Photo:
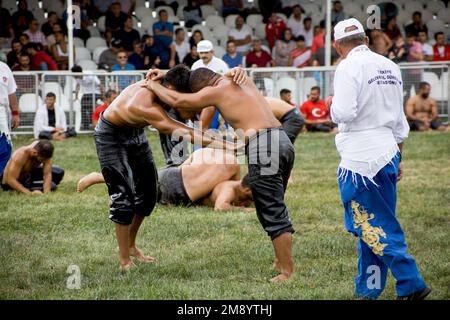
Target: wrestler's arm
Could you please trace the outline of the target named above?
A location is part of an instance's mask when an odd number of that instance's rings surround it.
[[[433,121],[437,119],[438,119],[438,106],[435,100],[433,99],[432,98],[431,107],[431,121]]]
[[[414,115],[414,111],[415,99],[414,97],[410,97],[407,101],[405,108],[405,111],[407,119],[415,121],[420,120],[422,120]]]
[[[22,157],[21,154],[16,154],[11,158],[8,169],[5,173],[6,177],[6,181],[5,181],[8,186],[17,191],[26,194],[31,194],[31,191],[24,187],[18,180],[22,169],[25,164],[25,157]]]
[[[43,178],[44,182],[43,183],[43,191],[44,193],[48,193],[51,192],[52,174],[52,161],[50,158],[43,163]]]

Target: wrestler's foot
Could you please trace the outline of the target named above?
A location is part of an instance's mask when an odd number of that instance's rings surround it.
[[[277,259],[276,259],[273,264],[273,268],[276,272],[281,273],[281,266]]]
[[[152,263],[156,262],[156,259],[150,256],[147,256],[143,255],[137,247],[130,247],[129,252],[130,252],[130,256],[135,257],[139,262],[146,263]]]
[[[432,289],[429,287],[425,287],[424,289],[417,291],[407,296],[401,296],[397,297],[397,300],[412,300],[414,301],[423,300],[431,293]]]
[[[77,184],[77,192],[81,193],[82,192],[87,188],[91,186],[96,180],[98,173],[94,172],[93,172],[89,174],[80,179]]]
[[[292,274],[284,274],[282,273],[277,276],[273,277],[270,281],[273,283],[277,283],[284,282],[290,279],[290,278]]]
[[[136,266],[132,260],[127,261],[129,262],[120,262],[120,269],[121,273],[126,273],[130,271],[132,269],[136,267]]]

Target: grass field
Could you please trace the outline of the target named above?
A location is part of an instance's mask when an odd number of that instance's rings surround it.
[[[306,134],[298,139],[296,145],[297,157],[294,170],[295,183],[288,188],[286,199],[296,231],[294,238],[294,254],[297,272],[290,282],[282,284],[272,284],[267,281],[272,277],[273,248],[254,215],[250,213],[218,213],[206,208],[182,208],[158,206],[150,218],[145,221],[138,238],[141,249],[159,259],[155,265],[142,265],[126,276],[119,275],[113,223],[107,219],[108,201],[105,185],[98,185],[81,194],[75,193],[76,181],[85,174],[99,169],[92,137],[84,136],[57,143],[54,162],[67,171],[58,192],[40,197],[30,197],[0,190],[0,299],[353,299],[353,282],[357,265],[356,239],[344,230],[343,215],[335,174],[338,160],[332,135]],[[450,299],[450,134],[412,134],[405,144],[404,155],[405,177],[399,185],[397,214],[406,234],[410,253],[414,256],[425,279],[435,289],[429,299]],[[81,289],[66,289],[69,265],[77,265],[81,272]],[[156,134],[148,133],[158,165],[163,166],[162,155]],[[395,299],[394,281],[390,275],[387,287],[381,299]],[[30,143],[30,138],[21,137],[14,140],[15,148]]]

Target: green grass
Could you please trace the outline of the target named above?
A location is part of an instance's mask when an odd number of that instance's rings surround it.
[[[297,157],[294,172],[295,184],[289,186],[286,199],[296,231],[294,238],[294,254],[297,272],[290,283],[272,284],[267,281],[274,275],[271,266],[274,256],[271,244],[258,222],[255,214],[243,213],[217,213],[207,208],[179,208],[158,206],[150,218],[145,221],[138,238],[138,243],[146,253],[154,255],[159,261],[153,265],[143,265],[126,276],[119,275],[113,223],[108,220],[108,200],[105,185],[98,185],[81,194],[75,193],[76,181],[85,174],[99,169],[92,137],[84,136],[62,142],[56,142],[55,162],[67,171],[58,192],[40,197],[30,197],[11,192],[0,191],[0,299],[353,299],[353,280],[357,270],[356,239],[344,230],[343,215],[335,173],[339,161],[332,135],[308,134],[300,137],[296,144]],[[450,228],[450,134],[433,134],[411,134],[404,151],[405,178],[399,185],[397,214],[405,231],[410,253],[414,256],[425,279],[434,289],[431,299],[450,299],[449,232]],[[78,265],[82,275],[81,290],[66,289],[68,265]],[[164,164],[156,134],[148,133],[158,165]],[[390,275],[387,287],[381,299],[395,298],[394,281]],[[21,137],[14,140],[14,148],[30,143],[30,138]]]

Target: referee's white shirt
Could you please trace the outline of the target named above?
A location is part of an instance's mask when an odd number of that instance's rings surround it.
[[[333,121],[338,124],[339,133],[336,137],[336,145],[341,157],[340,166],[367,177],[372,178],[383,167],[392,160],[393,156],[399,151],[397,144],[407,138],[409,131],[409,126],[404,113],[403,104],[403,84],[400,70],[398,66],[390,60],[373,52],[365,44],[352,49],[345,59],[339,64],[336,70],[334,80],[334,95],[331,108],[331,116]]]
[[[204,63],[202,59],[197,60],[193,65],[192,64],[191,70],[195,70],[201,68],[207,68],[213,71],[222,75],[229,71],[229,67],[228,66],[223,60],[213,56],[213,57],[210,62],[206,65]]]
[[[17,86],[11,70],[6,63],[0,62],[0,135],[5,134],[9,137],[9,129],[10,127],[8,119],[9,117],[9,95],[16,93]]]

